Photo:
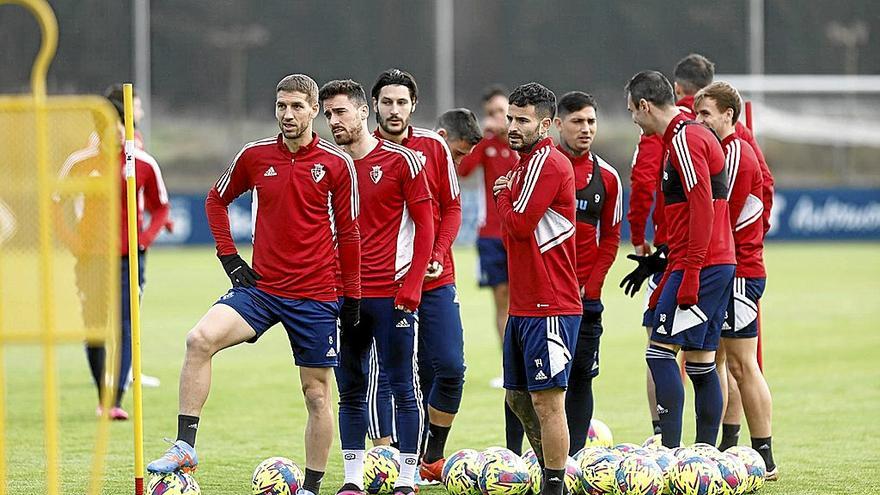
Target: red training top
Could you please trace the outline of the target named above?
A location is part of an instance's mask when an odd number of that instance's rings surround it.
[[[354,164],[341,149],[314,134],[311,142],[292,153],[279,135],[246,144],[210,191],[206,201],[206,212],[219,255],[235,254],[237,250],[231,235],[227,206],[245,191],[252,190],[253,252],[253,269],[263,277],[257,283],[258,288],[273,295],[293,299],[310,299],[320,301],[336,301],[339,295],[358,298],[361,294],[360,263],[360,236],[357,222],[359,203]],[[342,272],[342,294],[338,294],[335,285],[337,248]]]
[[[729,190],[728,195],[729,211],[735,246],[737,264],[736,273],[737,277],[764,278],[766,274],[763,262],[763,241],[764,235],[762,217],[764,206],[762,201],[763,179],[757,157],[749,145],[738,138],[734,133],[722,140],[725,156]]]
[[[575,196],[574,175],[571,164],[565,156],[555,149],[551,138],[545,138],[536,144],[531,152],[521,157],[515,168],[509,174],[511,184],[497,195],[495,200],[502,227],[504,243],[507,248],[510,292],[509,315],[536,317],[582,314],[582,306],[576,272],[575,213]]]
[[[518,154],[509,148],[507,140],[491,133],[487,133],[468,155],[462,158],[458,168],[459,174],[464,177],[468,176],[479,167],[483,167],[483,175],[485,204],[482,211],[484,215],[481,219],[478,236],[482,238],[502,238],[501,225],[497,211],[494,207],[493,186],[498,177],[505,175],[516,165],[519,158]]]

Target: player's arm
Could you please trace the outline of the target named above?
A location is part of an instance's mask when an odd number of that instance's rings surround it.
[[[615,174],[602,170],[602,178],[604,182],[606,193],[606,198],[600,215],[597,257],[594,267],[584,287],[584,298],[590,300],[598,300],[608,272],[615,259],[619,249],[621,224],[623,214],[622,193],[622,187],[619,177]]]
[[[148,249],[152,244],[161,231],[167,224],[170,213],[170,208],[168,195],[161,172],[158,164],[148,164],[143,192],[145,210],[150,213],[150,223],[139,236],[139,247],[142,249]]]
[[[250,176],[249,167],[249,154],[245,151],[241,151],[236,157],[208,194],[205,205],[206,213],[210,229],[215,240],[217,255],[231,281],[234,286],[254,286],[260,277],[239,255],[231,234],[228,211],[228,205],[236,198],[253,187],[253,182]]]
[[[410,311],[416,311],[420,303],[424,276],[432,250],[434,238],[433,216],[430,192],[424,171],[419,171],[414,177],[407,173],[403,186],[403,191],[407,209],[415,227],[411,265],[396,296],[394,304]]]
[[[512,202],[510,186],[502,188],[496,195],[496,205],[503,228],[513,238],[521,241],[528,240],[532,237],[539,222],[555,198],[561,186],[563,178],[562,174],[550,164],[538,159],[533,159],[523,173],[525,183],[517,200]]]
[[[761,149],[750,129],[738,122],[736,126],[737,136],[750,145],[756,156],[759,165],[762,178],[762,201],[764,210],[763,213],[763,228],[765,236],[770,228],[770,216],[774,197],[775,181]]]
[[[459,184],[457,179],[456,168],[448,148],[439,141],[434,157],[439,158],[442,163],[438,163],[439,195],[440,223],[437,227],[436,238],[431,256],[430,263],[437,262],[442,266],[445,262],[446,255],[458,235],[462,222],[462,215]]]
[[[458,166],[457,173],[463,177],[468,177],[475,170],[483,164],[485,145],[486,140],[482,139],[475,146],[470,153],[463,157]]]
[[[707,253],[713,227],[714,213],[706,144],[703,140],[709,138],[698,136],[686,126],[673,139],[673,162],[683,182],[689,213],[688,238],[687,250],[683,260],[684,272],[682,281],[677,294],[678,305],[692,305],[697,303],[700,284],[699,275]]]
[[[334,175],[331,198],[337,235],[339,265],[341,274],[343,294],[346,298],[361,299],[360,273],[361,247],[359,230],[357,220],[359,213],[359,200],[356,173],[353,162],[346,158]]]
[[[631,229],[631,242],[634,247],[642,249],[646,252],[639,254],[647,254],[650,249],[646,242],[645,233],[647,226],[647,220],[650,213],[662,165],[663,149],[662,141],[656,137],[642,135],[636,149],[633,159],[631,175],[631,191],[627,216]]]

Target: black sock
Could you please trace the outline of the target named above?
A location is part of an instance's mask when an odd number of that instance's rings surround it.
[[[178,429],[177,440],[182,440],[194,448],[196,436],[199,421],[199,417],[184,415],[178,415]]]
[[[722,435],[721,442],[718,448],[722,452],[738,444],[739,435],[741,427],[739,424],[730,424],[722,423]]]
[[[398,487],[394,487],[394,493],[401,493],[406,495],[415,493],[414,492],[414,488],[413,487],[405,486],[400,486]]]
[[[103,388],[103,383],[104,365],[106,357],[106,352],[104,346],[86,346],[86,352],[91,374],[98,390],[99,402],[101,399],[101,392]]]
[[[718,433],[723,415],[723,399],[719,379],[714,362],[708,363],[699,363],[685,362],[685,368],[686,372],[692,383],[694,390],[694,404],[696,416],[696,443],[705,443],[716,446]]]
[[[505,400],[505,424],[506,448],[512,451],[518,455],[522,455],[522,444],[525,433],[521,422],[519,419],[510,407]]]
[[[565,475],[565,469],[555,469],[545,468],[544,473],[545,474],[544,483],[541,495],[563,495],[565,485],[564,481]]]
[[[659,419],[657,420],[652,420],[652,427],[654,435],[662,433],[661,432],[660,421]]]
[[[771,437],[761,438],[752,437],[751,440],[752,448],[760,454],[764,460],[766,465],[767,471],[773,471],[776,467],[772,454]]]
[[[321,484],[323,477],[325,473],[322,471],[316,471],[306,468],[305,471],[305,477],[304,482],[302,488],[305,490],[310,492],[315,495],[319,494]]]
[[[427,446],[424,457],[424,461],[427,463],[432,463],[443,458],[446,441],[451,427],[444,427],[433,424],[429,424],[429,428]]]
[[[337,493],[344,491],[348,491],[363,492],[364,490],[360,487],[353,483],[344,483]],[[394,489],[397,490],[397,488]]]

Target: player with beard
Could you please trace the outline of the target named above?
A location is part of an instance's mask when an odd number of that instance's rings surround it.
[[[378,126],[374,133],[376,137],[407,147],[420,159],[431,192],[434,229],[434,241],[423,289],[422,301],[418,309],[420,323],[418,361],[422,387],[426,395],[428,427],[427,442],[420,468],[420,476],[429,481],[440,481],[447,437],[461,402],[465,372],[464,359],[463,331],[456,287],[452,246],[461,225],[460,191],[453,159],[444,139],[432,130],[413,126],[409,123],[418,103],[418,86],[412,75],[399,69],[390,69],[381,73],[371,90],[372,102]],[[385,410],[377,416],[388,419],[390,402],[383,399],[384,379],[380,379],[374,410]]]
[[[585,445],[593,411],[592,381],[599,373],[599,341],[603,332],[601,292],[607,274],[616,257],[619,248],[622,213],[622,187],[617,171],[591,149],[598,130],[597,103],[591,95],[578,91],[564,94],[557,105],[556,126],[560,136],[560,143],[557,147],[571,162],[574,173],[577,205],[576,213],[577,273],[584,309],[578,334],[565,401],[570,439],[569,455],[573,455]]]
[[[234,287],[224,294],[187,335],[186,355],[181,373],[177,440],[162,457],[150,463],[147,470],[156,473],[196,469],[197,459],[194,446],[199,417],[210,390],[212,357],[221,350],[246,342],[254,342],[279,321],[286,329],[298,370],[308,415],[305,431],[306,469],[303,491],[311,495],[318,495],[333,435],[331,399],[332,368],[337,365],[337,318],[341,319],[343,331],[350,334],[359,317],[361,248],[357,219],[359,207],[354,164],[341,149],[317,136],[311,128],[318,111],[318,87],[307,75],[297,74],[284,77],[276,87],[275,115],[281,132],[276,136],[245,144],[207,196],[206,213],[217,247],[217,254]],[[245,191],[252,191],[254,224],[253,243],[253,268],[241,258],[232,239],[227,206]],[[341,274],[342,295],[335,289],[338,257]],[[346,297],[340,309],[339,295]]]
[[[518,87],[509,97],[508,136],[510,147],[520,153],[520,160],[512,172],[497,179],[493,188],[505,243],[509,253],[510,292],[511,296],[508,322],[505,332],[503,358],[506,399],[523,424],[530,442],[544,470],[543,495],[559,495],[563,493],[566,462],[569,448],[569,433],[566,419],[565,395],[582,312],[576,269],[575,218],[575,180],[571,163],[555,147],[547,135],[556,111],[556,98],[552,91],[535,82]]]
[[[319,92],[324,114],[335,140],[353,160],[357,174],[362,208],[359,220],[362,239],[362,287],[361,320],[356,329],[344,328],[341,338],[339,364],[336,373],[340,399],[339,412],[340,433],[345,477],[339,494],[364,495],[363,477],[365,442],[368,428],[367,396],[370,352],[373,347],[378,364],[385,372],[394,402],[402,465],[393,493],[406,495],[413,492],[423,417],[416,365],[419,317],[415,314],[422,298],[422,288],[434,238],[430,192],[421,161],[413,150],[370,135],[366,123],[370,110],[361,84],[351,80],[337,80],[326,83]]]

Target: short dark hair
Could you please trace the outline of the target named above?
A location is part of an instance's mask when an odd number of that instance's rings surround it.
[[[338,95],[345,95],[354,103],[358,106],[367,105],[367,101],[365,91],[361,84],[351,79],[333,80],[326,83],[320,88],[318,97],[321,102]]]
[[[684,89],[687,94],[693,94],[712,83],[714,78],[714,63],[701,54],[692,53],[681,59],[676,65],[673,74],[674,80]]]
[[[625,85],[625,91],[635,105],[642,99],[661,107],[667,107],[675,104],[674,92],[672,86],[667,78],[661,72],[650,70],[640,72],[633,76],[629,82]]]
[[[536,113],[543,118],[548,117],[552,119],[555,115],[556,109],[556,96],[551,90],[536,82],[530,82],[516,88],[510,95],[508,100],[510,104],[520,107],[524,107],[530,105],[535,105]]]
[[[446,111],[438,117],[437,129],[441,128],[445,130],[451,141],[463,140],[473,145],[477,144],[482,138],[482,133],[474,113],[466,108],[457,108]]]
[[[402,85],[409,89],[410,96],[412,103],[416,103],[418,98],[418,88],[414,77],[408,72],[395,68],[384,71],[381,73],[371,89],[371,97],[378,100],[382,88],[389,85]]]
[[[573,91],[563,95],[559,100],[557,106],[557,115],[560,119],[564,119],[568,114],[579,111],[587,107],[591,107],[598,110],[598,106],[594,97],[590,94],[579,91]]]
[[[497,96],[502,96],[507,98],[510,92],[504,87],[500,85],[494,84],[484,89],[481,102],[485,103]]]
[[[116,83],[105,89],[103,95],[113,106],[116,110],[120,119],[124,121],[124,98],[123,83]],[[132,94],[133,98],[138,95],[134,89]]]
[[[316,82],[309,76],[302,74],[292,74],[283,78],[276,86],[276,94],[281,91],[290,92],[299,92],[306,95],[307,101],[311,104],[316,104],[318,97],[318,87]]]

